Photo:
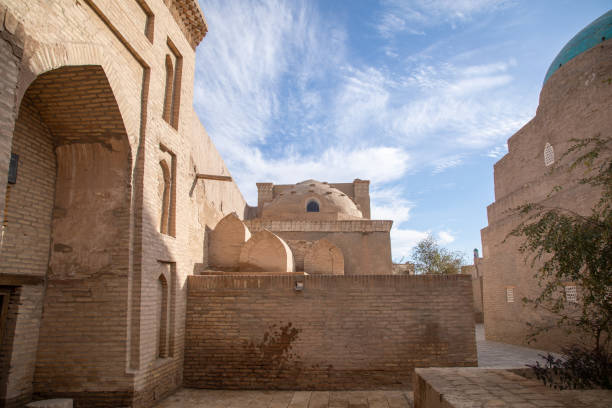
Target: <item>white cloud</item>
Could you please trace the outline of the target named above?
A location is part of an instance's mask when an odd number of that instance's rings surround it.
[[[509,75],[499,75],[495,76],[484,76],[459,80],[459,81],[449,86],[449,91],[460,95],[479,92],[508,84],[512,81],[512,77]]]
[[[269,0],[239,2],[212,0],[205,7],[211,30],[197,53],[195,99],[196,109],[232,172],[244,190],[253,191],[255,187],[247,184],[259,180],[323,178],[333,181],[335,176],[347,180],[370,177],[375,183],[387,183],[399,179],[408,171],[430,167],[435,173],[461,163],[460,158],[448,163],[447,157],[463,150],[488,148],[497,145],[519,127],[529,116],[499,92],[513,81],[509,69],[517,63],[512,59],[480,65],[420,64],[401,71],[389,71],[379,66],[353,64],[345,51],[346,32],[337,22],[323,21],[309,2]],[[486,6],[489,2],[448,4],[439,1],[430,6],[416,2],[423,10],[403,15],[417,20],[447,6],[467,14]],[[375,152],[373,157],[363,156]]]
[[[433,166],[434,164],[434,170],[431,172],[434,174],[438,174],[450,168],[456,167],[463,163],[462,157],[457,155],[453,155],[455,156],[445,157],[434,161]]]
[[[406,174],[418,172],[438,173],[460,165],[474,156],[497,153],[497,147],[530,118],[534,108],[517,102],[509,90],[514,82],[513,68],[518,64],[511,58],[477,65],[477,58],[450,59],[438,62],[434,59],[416,58],[392,69],[374,60],[356,60],[347,50],[347,32],[341,22],[319,15],[313,3],[303,0],[289,2],[278,0],[210,0],[202,4],[211,30],[197,51],[194,102],[196,110],[248,202],[253,205],[257,199],[255,182],[293,183],[311,178],[332,182],[349,182],[356,178],[372,180],[372,213],[374,218],[395,220],[392,235],[394,255],[408,255],[413,245],[428,233],[407,227],[414,205],[397,186]],[[394,15],[400,2],[387,2],[385,21],[388,39],[382,51],[399,60],[399,52],[390,36],[399,30],[419,34],[431,24],[465,20],[498,5],[491,1],[426,1],[406,2],[411,8]],[[432,44],[426,52],[432,54],[438,45]]]
[[[317,89],[307,89],[308,82],[322,77],[342,60],[345,34],[342,30],[325,24],[307,2],[286,2],[278,0],[247,1],[241,2],[211,0],[204,4],[210,30],[197,52],[194,103],[215,143],[225,156],[238,157],[244,153],[242,146],[254,143],[265,143],[269,136],[270,124],[280,116],[285,115],[291,107],[293,111],[312,112],[320,111],[322,98]],[[279,98],[280,91],[286,84],[287,79],[295,89],[307,91],[287,101]]]
[[[440,63],[436,65],[420,64],[399,82],[395,92],[402,96],[413,90],[413,97],[390,113],[387,121],[390,125],[392,134],[409,144],[417,143],[421,140],[428,140],[431,146],[435,146],[435,139],[444,139],[438,158],[446,155],[452,149],[444,150],[444,146],[457,150],[488,147],[505,139],[514,132],[532,116],[532,109],[516,102],[509,91],[513,77],[505,72],[516,63],[510,60],[484,65],[457,66],[449,63]],[[389,98],[393,102],[394,94]]]
[[[249,202],[257,202],[255,183],[261,181],[269,181],[277,184],[294,183],[311,178],[324,181],[335,182],[349,182],[357,178],[371,180],[374,185],[395,181],[402,177],[410,166],[410,155],[401,149],[389,147],[368,147],[352,149],[329,148],[319,155],[302,156],[297,154],[280,159],[265,159],[258,150],[253,150],[249,156],[249,160],[243,163],[237,177],[243,193]]]
[[[462,69],[461,72],[464,75],[468,76],[472,76],[476,75],[483,76],[494,74],[502,72],[506,72],[510,67],[516,66],[516,60],[512,58],[508,61],[503,61],[489,64],[477,65],[469,66]]]
[[[420,231],[412,229],[407,229],[393,228],[391,232],[392,248],[392,256],[394,260],[399,261],[402,257],[404,258],[403,262],[410,259],[413,247],[420,241],[428,236],[429,231]]]
[[[503,144],[498,146],[497,146],[492,149],[489,150],[486,154],[487,157],[495,158],[496,159],[500,158],[506,154],[508,150],[507,149],[507,144]]]
[[[439,244],[443,246],[451,243],[455,241],[455,237],[448,231],[439,231],[437,235]]]
[[[393,228],[399,228],[402,224],[410,219],[410,212],[414,206],[414,203],[404,198],[404,193],[402,189],[398,187],[382,188],[378,188],[374,187],[370,193],[371,203],[371,219],[393,220],[394,224]]]
[[[414,35],[425,35],[424,31],[415,29],[410,26],[409,21],[406,17],[398,13],[390,12],[385,12],[381,17],[379,22],[376,26],[376,28],[383,37],[388,38],[399,32],[407,32]],[[417,19],[421,16],[415,13],[412,17],[412,19]]]
[[[385,0],[383,4],[384,10],[379,17],[376,27],[381,36],[388,38],[398,33],[423,34],[421,27],[429,27],[448,22],[454,28],[457,23],[470,21],[474,16],[509,6],[512,2],[500,0]]]

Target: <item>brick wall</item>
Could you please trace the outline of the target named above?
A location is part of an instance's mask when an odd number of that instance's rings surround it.
[[[50,236],[51,232],[51,217],[54,200],[55,175],[56,167],[52,136],[29,98],[24,98],[15,127],[11,152],[19,155],[17,183],[8,185],[7,189],[5,213],[5,227],[0,254],[0,273],[10,275],[45,276],[48,268]],[[42,307],[43,285],[28,286],[11,289],[17,296],[11,296],[9,311],[8,326],[3,337],[3,352],[0,357],[1,363],[5,368],[2,378],[5,387],[0,393],[5,401],[6,406],[18,405],[28,400],[32,392],[32,381]]]
[[[9,386],[0,390],[0,400],[25,401],[31,397],[33,368],[37,364],[34,392],[39,396],[65,395],[76,398],[76,406],[149,406],[181,384],[182,373],[186,276],[193,273],[194,265],[207,263],[206,233],[226,214],[235,211],[243,218],[246,205],[235,183],[210,180],[194,182],[196,173],[230,175],[224,162],[193,111],[194,37],[185,34],[197,15],[189,13],[190,24],[180,21],[188,16],[169,9],[163,0],[86,0],[80,1],[0,0],[0,82],[3,89],[0,103],[0,169],[0,211],[4,208],[8,162],[13,142],[13,128],[19,102],[25,113],[35,96],[43,127],[49,127],[57,150],[49,150],[50,158],[30,150],[48,147],[38,133],[30,132],[27,160],[37,156],[39,167],[58,162],[59,179],[40,177],[23,163],[18,177],[36,184],[16,210],[39,219],[47,202],[34,199],[37,193],[55,181],[60,207],[51,230],[38,231],[35,225],[23,223],[23,234],[10,239],[20,245],[0,251],[5,260],[0,276],[5,281],[16,274],[49,278],[45,296],[41,278],[34,279],[39,285],[22,286],[13,336],[1,363],[13,364],[2,380]],[[157,355],[157,286],[160,265],[173,264],[176,290],[172,295],[173,308],[168,328],[173,334],[175,354],[163,359]],[[161,235],[157,178],[161,144],[176,156],[175,214],[176,236]],[[183,61],[178,109],[178,130],[163,120],[165,57],[171,42]],[[36,90],[48,72],[58,68],[71,78],[55,79]],[[45,314],[39,343],[40,312],[45,301]],[[51,265],[49,259],[49,231],[54,238]],[[97,78],[86,75],[94,69],[103,74]],[[195,6],[195,0],[184,0],[180,4]],[[70,197],[76,199],[66,209]],[[83,72],[70,72],[84,66]],[[58,120],[70,126],[58,126]]]
[[[23,101],[15,127],[11,152],[19,156],[17,183],[8,185],[5,210],[5,227],[0,256],[0,273],[13,274],[24,274],[44,276],[47,271],[49,256],[49,246],[51,230],[51,218],[54,200],[56,166],[53,142],[53,138],[28,96]]]
[[[558,330],[552,330],[539,336],[536,342],[527,343],[527,336],[531,331],[527,323],[550,326],[554,317],[541,308],[537,309],[520,301],[525,297],[533,299],[539,295],[541,288],[534,277],[536,269],[524,261],[524,256],[518,249],[523,240],[507,236],[522,220],[512,209],[524,203],[537,203],[549,208],[564,208],[582,214],[589,214],[599,195],[598,190],[588,185],[581,185],[575,181],[584,175],[580,167],[570,173],[565,165],[554,172],[544,162],[544,148],[548,142],[553,148],[557,162],[573,143],[572,138],[586,138],[598,135],[608,139],[612,134],[612,122],[609,115],[612,110],[612,40],[608,39],[564,64],[551,76],[542,89],[536,116],[508,140],[509,152],[495,164],[495,202],[487,208],[488,226],[481,231],[483,250],[483,259],[477,263],[483,279],[484,325],[487,339],[529,346],[541,349],[557,350],[575,339]],[[505,292],[509,287],[513,288],[514,301],[509,303]],[[562,190],[552,193],[554,186],[563,186]]]
[[[482,277],[479,273],[477,265],[466,265],[461,267],[461,274],[468,275],[472,277],[472,281],[474,301],[474,314],[476,323],[483,323],[484,316],[483,315],[483,300],[482,296],[483,288],[483,281]],[[479,260],[475,258],[475,262],[479,262]]]
[[[23,54],[24,36],[23,27],[11,12],[7,12],[5,5],[0,5],[0,60],[4,62],[0,67],[0,85],[2,89],[0,96],[0,214],[0,225],[2,225],[5,194],[4,189],[7,179],[10,157],[12,135],[14,128],[14,120],[16,115],[15,102],[15,87],[18,79],[20,62]]]
[[[189,276],[185,347],[184,384],[189,387],[212,388],[341,389],[403,388],[411,386],[414,367],[443,366],[471,366],[477,364],[472,308],[471,279],[466,276],[313,276],[299,277],[278,275],[274,276]],[[296,279],[304,281],[304,291],[293,291]]]
[[[325,238],[340,249],[344,259],[344,274],[349,275],[382,274],[392,274],[390,232],[392,221],[380,220],[307,221],[303,220],[291,221],[282,221],[256,219],[244,221],[252,234],[267,228],[287,242],[302,240],[313,242]]]

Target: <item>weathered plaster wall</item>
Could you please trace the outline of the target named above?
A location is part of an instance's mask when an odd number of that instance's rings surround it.
[[[304,276],[272,276],[193,276],[189,278],[185,360],[185,385],[191,387],[249,389],[337,389],[410,388],[415,366],[472,366],[477,364],[470,277],[464,276]],[[304,283],[303,291],[294,291],[296,279]]]

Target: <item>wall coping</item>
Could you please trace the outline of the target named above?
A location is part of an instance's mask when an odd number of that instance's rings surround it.
[[[277,273],[273,275],[257,275],[257,271],[250,275],[239,274],[215,275],[188,275],[188,292],[221,289],[263,289],[276,288],[293,289],[296,281],[304,282],[305,290],[312,289],[332,288],[337,285],[344,287],[352,286],[367,288],[371,283],[375,283],[377,287],[388,287],[392,288],[431,285],[439,286],[448,284],[471,285],[472,280],[470,275],[373,275],[301,275]]]
[[[252,220],[245,220],[245,223],[251,232],[254,233],[266,229],[275,232],[376,232],[390,232],[393,222],[390,220],[345,220],[323,221],[316,221],[302,220],[288,221],[272,220],[254,219]]]

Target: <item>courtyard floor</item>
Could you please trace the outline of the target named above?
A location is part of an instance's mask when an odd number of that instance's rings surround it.
[[[241,391],[223,390],[181,389],[158,404],[155,408],[411,408],[413,397],[412,391],[274,391]],[[545,352],[522,347],[484,340],[484,325],[477,325],[476,334],[479,367],[523,367],[527,364],[531,364],[538,359],[538,355]]]

